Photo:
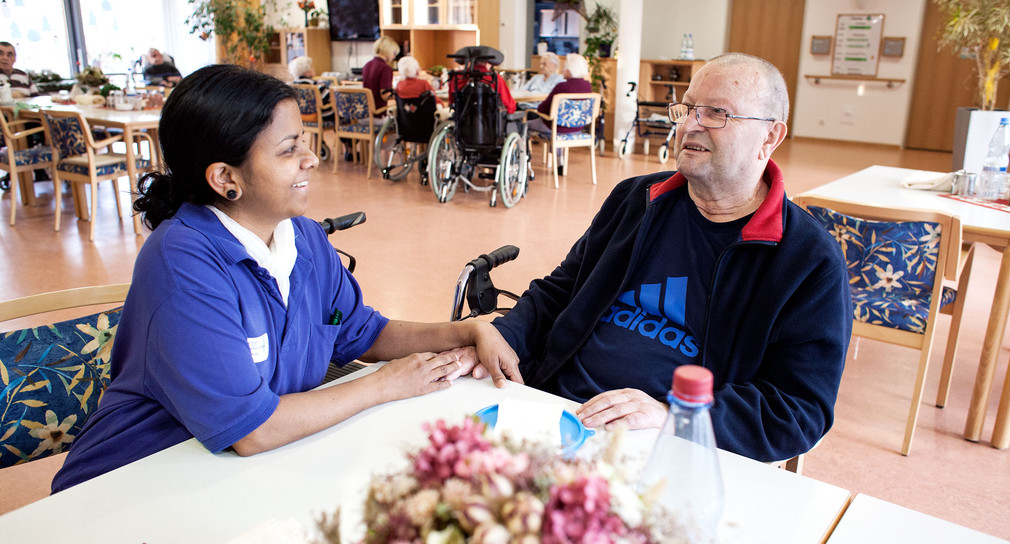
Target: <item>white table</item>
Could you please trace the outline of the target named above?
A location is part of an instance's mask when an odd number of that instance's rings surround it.
[[[420,424],[441,418],[455,425],[465,416],[506,397],[559,401],[572,410],[575,404],[527,387],[511,383],[504,389],[496,389],[489,380],[460,379],[449,389],[431,395],[377,406],[325,431],[273,451],[246,458],[230,453],[212,455],[193,439],[0,517],[0,540],[7,542],[36,542],[43,536],[48,544],[90,541],[108,543],[222,543],[269,519],[293,519],[309,528],[320,513],[341,505],[344,535],[359,536],[364,491],[372,474],[405,466],[404,448],[419,446],[426,438]],[[822,543],[851,496],[846,490],[721,451],[726,500],[720,543]],[[656,432],[628,432],[626,450],[643,454],[651,448]]]
[[[1007,541],[863,494],[858,494],[851,502],[841,520],[829,538],[827,544],[863,544],[913,542],[917,544],[935,543],[940,544],[989,544],[1006,543]]]
[[[878,206],[916,208],[942,210],[959,216],[962,223],[964,241],[984,243],[1003,253],[990,315],[984,339],[980,361],[968,413],[964,435],[967,440],[979,441],[1010,307],[1010,213],[939,196],[937,192],[907,189],[901,187],[901,181],[911,175],[929,173],[917,170],[880,166],[872,166],[803,194],[834,198]],[[1010,371],[1004,386],[992,439],[993,446],[1002,449],[1010,447]]]

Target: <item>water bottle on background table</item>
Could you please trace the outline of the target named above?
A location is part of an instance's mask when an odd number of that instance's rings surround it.
[[[724,499],[721,472],[718,459],[710,412],[713,401],[713,376],[710,370],[696,365],[683,365],[674,370],[673,387],[668,397],[670,405],[668,415],[639,480],[639,488],[645,497],[650,497],[681,525],[690,543],[697,544],[716,543],[718,523],[722,513]]]
[[[990,141],[988,152],[983,162],[982,172],[978,180],[978,191],[976,196],[989,200],[996,200],[1004,197],[1006,181],[1007,167],[1010,162],[1010,120],[1004,116]]]

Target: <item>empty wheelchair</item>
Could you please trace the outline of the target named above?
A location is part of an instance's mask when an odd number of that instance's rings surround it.
[[[483,65],[498,66],[504,58],[501,52],[486,46],[468,46],[447,57],[456,60],[464,68],[450,72],[450,87],[453,91],[452,102],[453,111],[450,119],[436,128],[428,147],[428,175],[431,187],[439,202],[448,202],[453,196],[458,186],[462,185],[465,191],[473,190],[491,192],[490,205],[495,207],[499,193],[505,207],[513,207],[526,194],[528,177],[531,173],[524,111],[508,115],[500,98],[499,79],[493,69],[482,69]],[[476,175],[477,180],[488,180],[482,183],[472,181]]]
[[[376,166],[379,167],[383,178],[398,181],[406,177],[415,163],[418,163],[418,169],[421,174],[421,185],[426,185],[428,177],[427,166],[428,160],[427,147],[434,131],[436,119],[436,101],[433,93],[427,91],[417,98],[402,98],[394,92],[396,104],[396,114],[387,118],[376,137],[374,158]]]

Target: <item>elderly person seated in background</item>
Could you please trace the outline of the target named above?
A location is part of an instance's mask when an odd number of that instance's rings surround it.
[[[534,132],[545,134],[550,137],[551,127],[545,120],[550,113],[554,95],[562,93],[592,93],[592,85],[587,79],[589,75],[588,63],[584,57],[575,53],[571,53],[566,56],[564,74],[565,80],[555,86],[550,92],[544,101],[536,108],[543,118],[534,119],[528,123],[528,129]],[[581,131],[583,127],[559,127],[557,129],[559,133],[569,133]],[[559,150],[556,163],[559,173],[562,171],[561,157],[563,153]]]
[[[181,74],[172,61],[166,60],[163,54],[157,48],[151,48],[145,58],[146,64],[143,70],[143,77],[152,85],[160,85],[168,87],[173,86],[182,80]]]
[[[321,97],[321,110],[322,118],[324,123],[333,121],[335,117],[334,111],[331,102],[331,94],[329,91],[329,80],[315,80],[311,57],[305,56],[301,56],[292,60],[288,65],[288,69],[293,78],[292,84],[303,84],[314,85],[318,87]],[[330,154],[330,150],[324,140],[321,144],[320,156],[320,160],[328,160]]]
[[[556,85],[562,82],[565,78],[558,72],[560,65],[560,61],[557,55],[551,52],[547,52],[539,58],[539,72],[519,88],[522,91],[533,93],[550,93]],[[534,109],[538,107],[541,102],[525,102],[518,105],[519,109]]]
[[[420,71],[420,66],[417,60],[411,56],[404,56],[398,62],[397,66],[400,78],[400,80],[396,87],[396,95],[403,99],[408,99],[420,97],[425,92],[431,92],[434,96],[434,90],[429,81],[419,77]],[[447,119],[449,116],[449,111],[438,97],[435,97],[437,113],[438,119]]]

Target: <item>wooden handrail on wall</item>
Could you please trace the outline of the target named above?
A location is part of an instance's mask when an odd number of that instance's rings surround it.
[[[838,80],[877,83],[875,82],[886,83],[887,88],[894,88],[896,85],[906,83],[905,79],[871,77],[859,76],[833,75],[808,75],[803,76],[815,84],[820,84],[822,80]]]

